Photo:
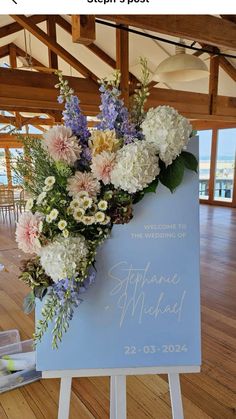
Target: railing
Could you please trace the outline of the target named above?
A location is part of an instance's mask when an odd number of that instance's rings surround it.
[[[215,184],[214,193],[214,197],[216,200],[225,199],[232,199],[233,193],[233,180],[231,179],[216,179]],[[208,198],[209,194],[209,179],[200,179],[199,182],[199,197],[203,199],[204,199]]]

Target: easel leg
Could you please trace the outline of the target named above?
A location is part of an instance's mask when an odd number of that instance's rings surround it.
[[[61,379],[59,406],[58,419],[69,419],[70,404],[71,392],[72,378],[68,377],[65,377]]]
[[[179,374],[168,374],[169,385],[170,391],[171,402],[172,410],[172,418],[175,419],[184,419],[183,410],[182,400],[180,384]]]
[[[126,376],[111,376],[110,381],[110,419],[126,419],[127,417],[126,396]]]

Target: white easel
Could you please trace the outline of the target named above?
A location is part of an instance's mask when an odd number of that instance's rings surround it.
[[[184,367],[160,367],[113,369],[75,370],[49,371],[45,371],[41,374],[43,378],[60,378],[61,380],[59,403],[58,419],[69,419],[70,404],[71,392],[72,378],[103,376],[110,376],[110,419],[127,419],[126,398],[126,375],[168,374],[172,411],[172,419],[184,419],[182,400],[179,376],[182,373],[195,373],[200,372],[200,366],[188,366]]]

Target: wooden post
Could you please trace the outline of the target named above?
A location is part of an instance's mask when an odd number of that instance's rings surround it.
[[[49,15],[47,21],[47,33],[55,42],[56,40],[56,19],[54,15]],[[50,48],[48,49],[49,63],[49,67],[51,68],[58,69],[58,57],[56,53],[50,50]]]
[[[218,131],[217,129],[213,129],[212,132],[212,136],[211,155],[210,171],[209,188],[209,203],[213,204],[214,199],[215,179],[216,166],[217,154],[217,145]]]
[[[96,37],[95,20],[95,16],[93,15],[72,15],[72,39],[74,43],[80,43],[84,45],[89,45],[93,43],[95,41]]]
[[[209,89],[209,113],[212,114],[216,114],[217,108],[217,102],[218,86],[219,70],[219,66],[220,60],[219,56],[213,56],[211,59],[210,64],[210,68]]]
[[[17,68],[17,57],[16,46],[12,43],[10,44],[9,45],[9,53],[10,65],[12,69]]]
[[[5,148],[5,153],[6,169],[8,182],[8,186],[12,187],[12,182],[11,165],[11,161],[10,163],[11,159],[10,152],[9,148]]]
[[[128,31],[127,31],[117,28],[116,31],[116,68],[120,70],[121,72],[121,90],[125,105],[128,107],[129,105],[129,35]]]
[[[12,69],[17,68],[17,48],[15,44],[14,43],[10,43],[12,44],[9,44],[9,55],[10,65]],[[15,112],[15,116],[16,124],[15,126],[18,128],[21,128],[22,124],[21,123],[21,116],[19,112]]]

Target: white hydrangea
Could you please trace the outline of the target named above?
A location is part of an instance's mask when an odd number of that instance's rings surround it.
[[[51,243],[46,246],[41,248],[40,253],[40,258],[41,264],[45,271],[47,275],[51,277],[54,282],[64,279],[68,278],[72,278],[78,271],[81,263],[88,255],[88,250],[85,238],[79,235],[75,237],[63,237],[59,236]]]
[[[138,140],[133,143],[126,145],[117,152],[115,165],[111,173],[111,182],[116,188],[120,188],[130,193],[134,193],[142,190],[152,182],[160,172],[159,164],[159,160],[157,156],[156,147],[152,144],[145,141]]]
[[[152,108],[148,111],[144,121],[141,126],[147,142],[155,144],[160,158],[168,167],[176,158],[185,148],[188,143],[190,135],[192,131],[192,127],[188,120],[182,116],[173,108],[169,106],[160,106],[156,108]]]

